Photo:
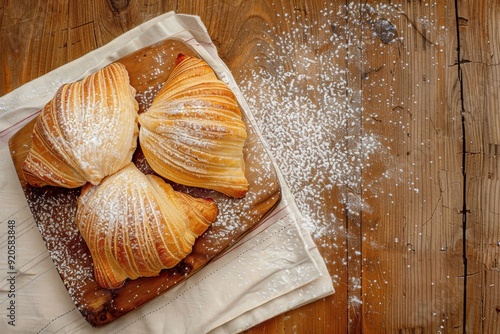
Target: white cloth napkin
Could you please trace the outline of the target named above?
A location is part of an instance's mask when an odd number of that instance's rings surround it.
[[[65,82],[77,80],[132,52],[167,38],[175,38],[185,41],[212,66],[219,76],[232,88],[253,125],[257,128],[253,116],[228,69],[218,56],[205,27],[197,16],[175,14],[170,12],[149,21],[120,36],[108,44],[31,82],[0,98],[0,200],[2,204],[0,208],[0,333],[209,333],[232,333],[239,332],[283,312],[321,298],[334,292],[332,282],[323,260],[309,234],[302,227],[301,216],[282,177],[278,172],[282,186],[283,198],[279,205],[262,223],[235,246],[191,277],[152,301],[100,328],[93,328],[84,319],[76,308],[57,273],[29,209],[12,162],[8,146],[8,139],[25,125],[46,102],[51,99],[58,87]]]

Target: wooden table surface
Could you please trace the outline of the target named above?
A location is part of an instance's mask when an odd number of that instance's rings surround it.
[[[222,58],[230,68],[258,119],[259,123],[309,225],[312,234],[324,258],[336,288],[335,295],[278,316],[251,329],[247,333],[500,333],[500,2],[492,0],[393,1],[245,0],[189,0],[167,1],[143,0],[98,0],[78,1],[56,0],[0,0],[0,96],[110,41],[124,32],[158,15],[172,10],[201,17]]]

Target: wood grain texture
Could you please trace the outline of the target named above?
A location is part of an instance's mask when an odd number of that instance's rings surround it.
[[[312,232],[335,284],[335,295],[275,317],[247,331],[251,333],[333,333],[384,332],[408,333],[441,332],[494,333],[499,331],[500,287],[499,267],[500,213],[500,115],[499,111],[500,72],[499,3],[493,0],[404,1],[284,0],[233,1],[197,0],[161,1],[149,0],[127,1],[98,0],[86,1],[0,1],[1,95],[103,44],[150,18],[170,10],[200,16],[220,53],[239,83],[246,85],[253,79],[267,79],[270,85],[263,94],[267,97],[274,81],[284,85],[271,95],[274,100],[285,102],[292,96],[304,97],[319,110],[326,110],[332,99],[327,87],[336,93],[336,108],[342,111],[343,126],[332,126],[330,113],[319,118],[312,108],[304,108],[304,119],[310,118],[319,126],[312,130],[320,133],[332,155],[344,155],[350,173],[348,178],[333,177],[320,167],[307,174],[293,174],[293,181],[315,190],[314,196],[306,196],[293,186],[300,207],[311,211],[328,233]],[[261,98],[252,103],[268,112],[259,114],[275,127],[288,120],[278,105],[267,106]],[[294,152],[293,145],[300,145],[300,139],[276,149],[277,154]],[[284,139],[273,137],[272,126],[264,127],[268,141],[280,143]],[[311,138],[306,132],[297,137]],[[293,94],[286,90],[293,83]],[[306,69],[304,60],[312,60]]]
[[[461,209],[462,180],[461,169],[461,122],[459,109],[449,110],[449,106],[445,101],[458,98],[456,80],[457,72],[453,65],[454,44],[445,42],[454,36],[454,3],[424,6],[408,2],[386,13],[376,13],[372,20],[378,20],[386,27],[391,24],[397,27],[398,39],[396,43],[388,44],[378,42],[366,43],[367,73],[363,95],[365,119],[363,129],[382,138],[382,151],[378,162],[376,158],[364,171],[364,197],[373,210],[363,216],[363,230],[365,238],[363,245],[363,301],[365,328],[368,332],[460,332],[462,321],[463,276]],[[392,159],[395,168],[392,176],[380,178],[382,174],[387,172],[385,159]],[[377,178],[383,183],[376,197],[370,190],[377,182]]]
[[[499,91],[500,87],[498,63],[498,53],[500,46],[498,39],[498,21],[500,17],[500,7],[496,1],[483,1],[479,4],[468,1],[462,1],[458,11],[460,40],[460,68],[462,76],[464,121],[466,137],[465,147],[466,157],[465,170],[467,174],[467,252],[468,265],[467,274],[466,318],[468,331],[475,332],[494,333],[500,330],[499,314],[500,306],[499,282],[500,236],[500,210],[499,137]]]

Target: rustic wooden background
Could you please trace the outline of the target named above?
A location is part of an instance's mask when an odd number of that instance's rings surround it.
[[[247,333],[500,333],[500,65],[500,0],[391,1],[245,0],[189,0],[167,1],[143,0],[98,0],[80,1],[58,0],[0,0],[0,96],[102,45],[135,26],[167,11],[200,15],[223,59],[228,65],[261,118],[265,134],[277,158],[288,157],[307,158],[306,142],[300,142],[300,138],[319,138],[321,142],[310,140],[311,152],[326,151],[328,155],[318,155],[323,161],[303,172],[286,170],[286,161],[281,165],[294,187],[298,203],[312,222],[311,231],[325,259],[337,291],[333,296],[281,315],[251,329]],[[286,143],[274,130],[289,112],[304,120],[312,119],[297,138]],[[299,101],[292,110],[290,104],[277,102]]]

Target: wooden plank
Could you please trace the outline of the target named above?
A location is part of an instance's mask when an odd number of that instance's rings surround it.
[[[500,118],[499,109],[500,71],[498,67],[500,46],[497,23],[500,18],[500,7],[497,1],[483,1],[479,3],[468,1],[459,1],[460,41],[460,67],[462,75],[463,99],[463,106],[467,139],[466,146],[467,199],[467,240],[468,273],[466,302],[467,310],[467,331],[472,332],[494,333],[500,331],[500,295],[498,291],[500,284],[499,270],[500,248],[500,155]]]
[[[481,269],[483,274],[482,299],[484,303],[481,314],[483,322],[482,328],[486,334],[500,331],[500,207],[500,75],[500,70],[497,65],[500,60],[500,46],[499,33],[497,24],[500,19],[500,5],[494,1],[488,1],[484,8],[484,23],[487,34],[481,39],[484,47],[483,54],[487,55],[481,65],[485,76],[484,95],[485,101],[478,99],[475,109],[471,109],[471,114],[475,114],[479,108],[484,110],[484,120],[478,119],[474,125],[481,128],[484,134],[481,142],[483,146],[483,158],[481,174],[481,191],[478,197],[480,210],[477,214],[481,217],[483,231],[481,255]],[[473,150],[469,156],[475,157]],[[476,28],[482,26],[478,24]],[[482,83],[481,79],[477,80]]]
[[[363,79],[363,145],[379,144],[378,155],[363,159],[363,200],[367,205],[368,210],[363,211],[363,240],[362,251],[363,329],[367,332],[413,333],[436,332],[460,332],[462,324],[463,281],[461,207],[462,182],[461,167],[461,128],[456,69],[453,65],[455,31],[453,2],[411,2],[401,1],[387,5],[374,0],[363,6],[365,27],[363,45],[363,63],[359,74]]]
[[[347,299],[348,332],[353,334],[362,332],[363,306],[363,286],[362,277],[363,263],[362,234],[365,204],[362,197],[362,188],[363,178],[361,165],[362,161],[362,141],[363,131],[362,124],[363,106],[364,102],[362,97],[363,85],[363,78],[359,71],[364,67],[363,56],[364,49],[363,40],[363,5],[357,2],[353,2],[340,8],[338,13],[346,20],[345,39],[346,54],[344,58],[346,71],[345,81],[346,89],[346,97],[345,106],[342,111],[346,120],[344,137],[338,136],[337,138],[345,140],[346,158],[345,164],[347,171],[343,178],[343,184],[345,188],[344,198],[346,217],[346,226],[347,278],[348,300]],[[337,25],[336,31],[342,30],[342,25]]]
[[[64,11],[64,2],[59,6],[55,5],[53,0],[35,5],[30,1],[7,2],[3,7],[4,11],[2,22],[4,23],[0,32],[0,44],[2,48],[0,56],[3,66],[0,87],[0,91],[5,93],[12,90],[33,78],[65,63],[66,59],[59,56],[58,49],[64,45],[64,40],[67,36],[65,32],[67,21],[60,19],[60,10]]]

